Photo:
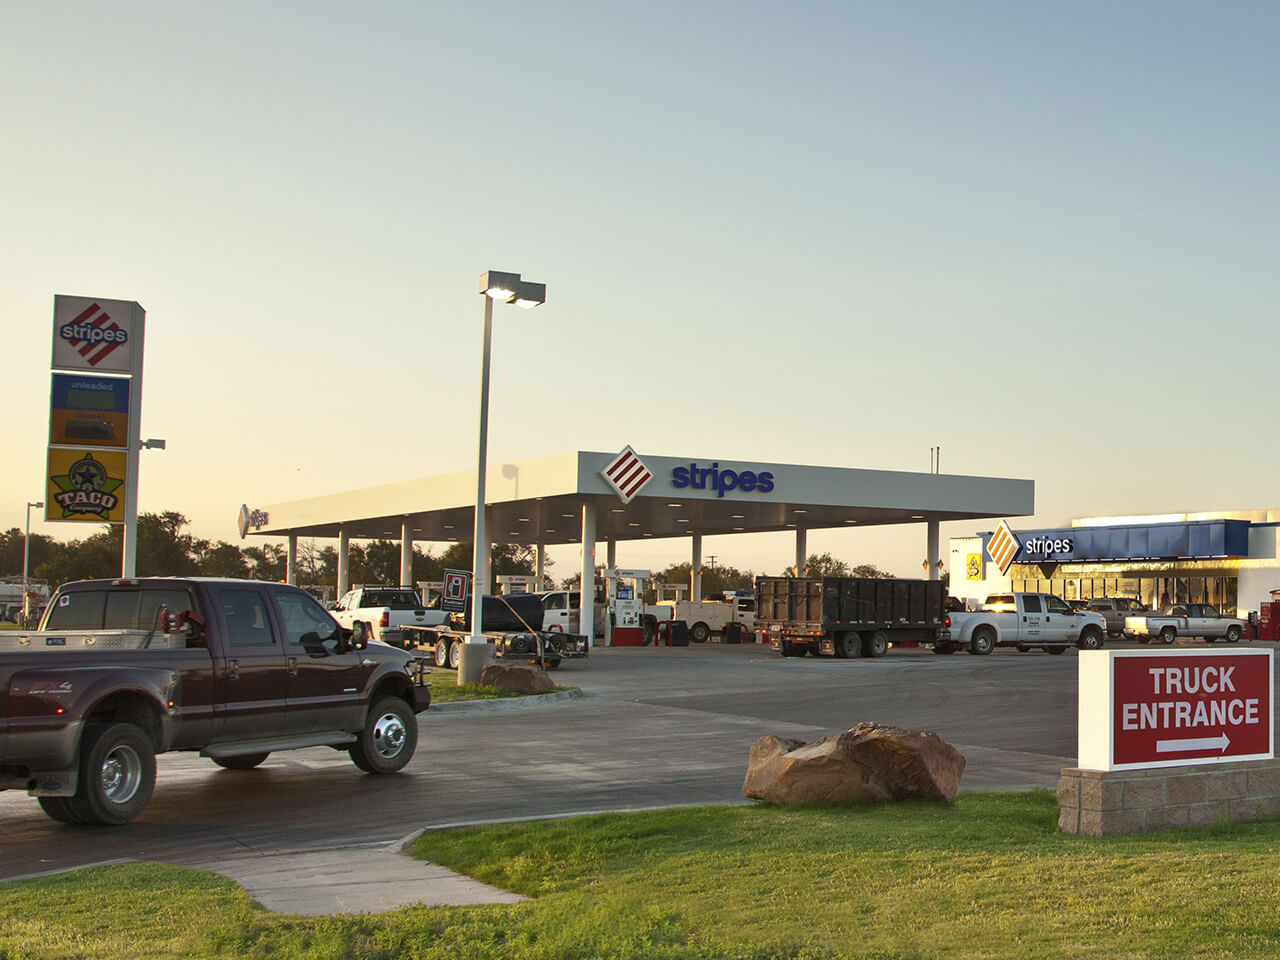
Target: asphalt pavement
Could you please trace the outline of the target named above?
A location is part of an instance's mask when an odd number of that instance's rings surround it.
[[[962,790],[1054,789],[1062,767],[1074,766],[1076,749],[1076,657],[1000,650],[990,656],[936,656],[926,649],[896,649],[878,660],[782,659],[761,646],[706,645],[683,648],[603,648],[561,667],[554,679],[581,692],[576,695],[436,706],[420,716],[420,741],[414,760],[399,774],[382,777],[361,774],[343,752],[320,748],[276,754],[250,772],[225,770],[193,754],[162,754],[153,801],[136,822],[121,827],[92,829],[56,823],[22,792],[0,792],[6,855],[0,866],[0,882],[109,862],[158,861],[214,871],[238,882],[265,908],[296,913],[377,912],[416,902],[430,905],[511,902],[516,897],[403,855],[399,849],[420,830],[607,811],[744,803],[741,786],[751,742],[765,734],[814,740],[868,720],[935,732],[967,756]]]

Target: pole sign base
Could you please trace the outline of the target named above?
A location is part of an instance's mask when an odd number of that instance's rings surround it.
[[[1183,650],[1173,651],[1082,651],[1079,656],[1078,726],[1079,768],[1102,771],[1183,766],[1274,758],[1274,705],[1273,650]]]

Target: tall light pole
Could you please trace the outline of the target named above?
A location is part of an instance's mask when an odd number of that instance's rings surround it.
[[[27,601],[28,585],[29,553],[30,521],[31,508],[44,509],[44,502],[28,502],[26,506],[26,526],[24,536],[22,587],[22,610],[23,626],[26,627],[27,611],[28,605]]]
[[[532,308],[545,302],[546,284],[523,281],[518,273],[501,272],[490,270],[479,277],[479,292],[484,299],[478,454],[477,489],[473,546],[472,606],[472,630],[469,641],[461,647],[457,681],[459,685],[478,681],[488,652],[488,644],[482,634],[482,617],[483,597],[487,582],[489,547],[485,524],[485,487],[487,463],[488,406],[493,302],[497,300],[524,308]]]

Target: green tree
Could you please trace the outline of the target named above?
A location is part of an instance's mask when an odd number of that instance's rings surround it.
[[[864,578],[893,579],[893,574],[880,569],[873,564],[866,563],[853,566],[849,572],[850,576]]]
[[[167,511],[159,514],[143,513],[138,515],[135,565],[138,576],[189,576],[200,572],[196,554],[207,545],[183,531],[189,521],[184,515],[175,511]]]
[[[810,554],[807,559],[804,575],[810,577],[837,576],[850,576],[850,566],[845,562],[833,557],[829,551],[820,555],[816,554]]]
[[[35,577],[48,581],[51,587],[73,580],[120,577],[122,567],[123,527],[119,525],[109,526],[83,540],[73,540],[66,543],[55,543],[50,557],[35,570]]]
[[[20,528],[15,527],[0,534],[0,575],[20,577],[23,569],[24,533]],[[27,564],[29,573],[49,560],[60,545],[53,538],[37,534],[32,534]]]
[[[287,560],[287,549],[279,544],[266,543],[261,546],[245,547],[242,551],[249,566],[249,576],[254,579],[273,581],[285,580]]]
[[[220,541],[211,545],[205,542],[197,557],[198,573],[203,576],[241,578],[249,578],[249,564],[240,548],[230,543]]]

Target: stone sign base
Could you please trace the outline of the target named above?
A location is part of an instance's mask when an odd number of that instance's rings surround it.
[[[1071,768],[1062,769],[1057,793],[1060,807],[1059,827],[1062,832],[1097,836],[1145,833],[1174,828],[1208,826],[1221,821],[1254,821],[1280,816],[1280,760],[1257,760],[1232,763],[1115,771],[1101,771]]]

